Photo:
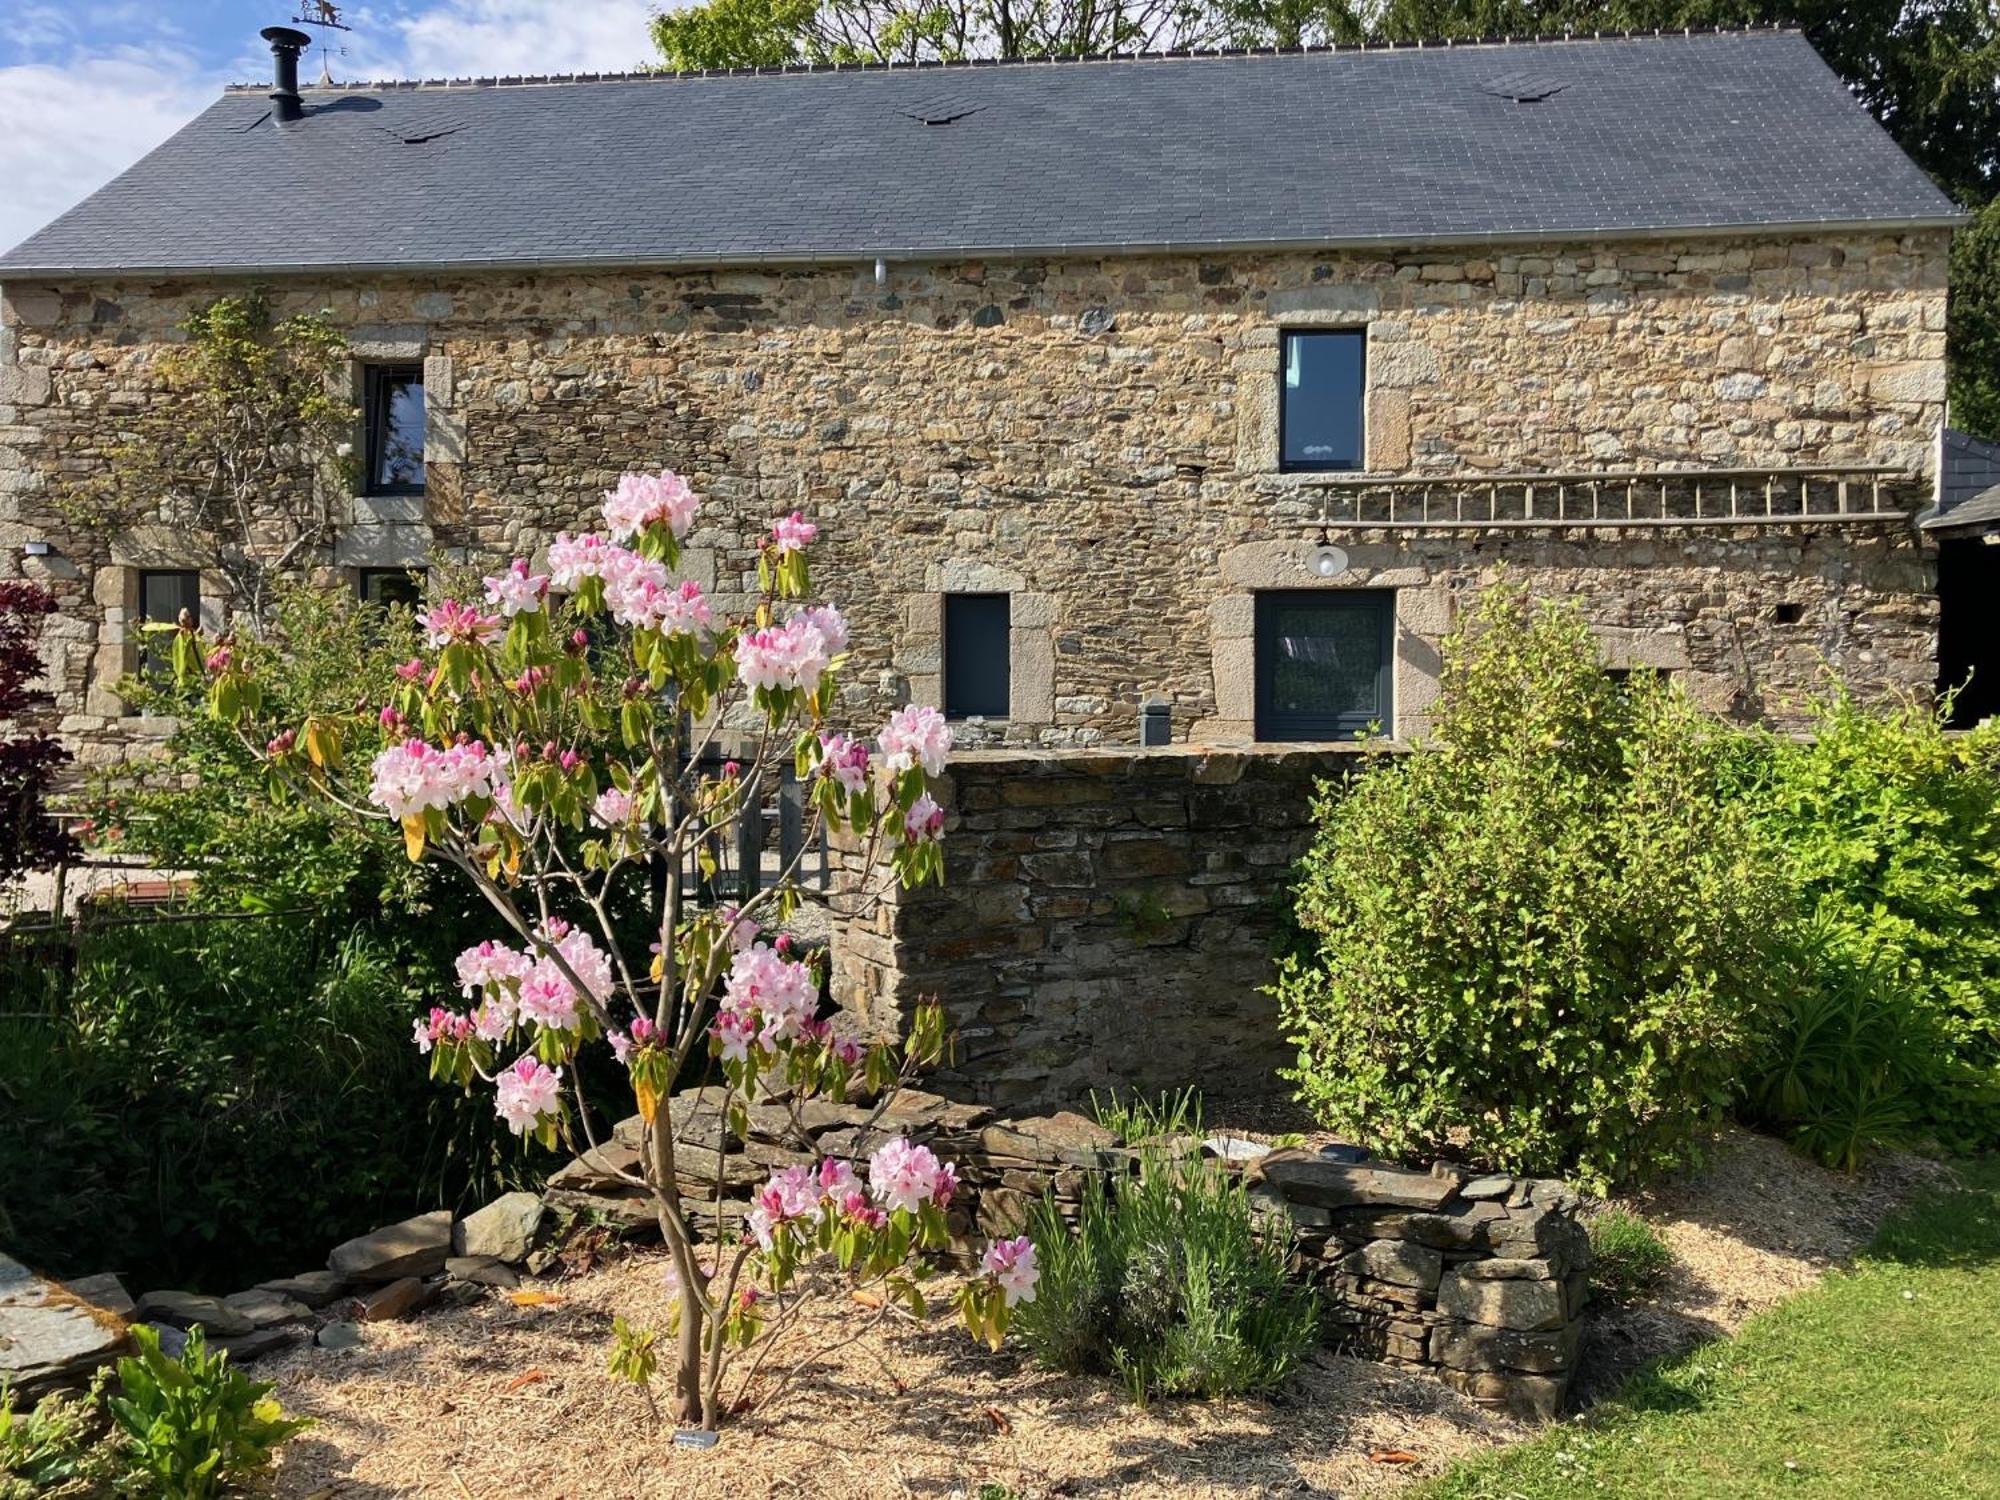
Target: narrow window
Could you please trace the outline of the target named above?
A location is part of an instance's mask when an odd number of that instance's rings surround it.
[[[1255,683],[1257,739],[1279,741],[1351,739],[1372,725],[1390,727],[1393,636],[1393,592],[1345,589],[1265,592],[1255,596]]]
[[[422,365],[370,365],[366,371],[364,401],[366,428],[364,491],[372,495],[419,494],[424,490],[425,411]]]
[[[1281,469],[1298,471],[1360,469],[1364,463],[1363,409],[1366,333],[1360,329],[1335,331],[1286,333],[1283,337],[1283,381],[1280,416]]]
[[[944,713],[948,719],[1005,718],[1009,711],[1010,687],[1009,646],[1010,617],[1009,598],[1006,594],[956,594],[945,596],[943,618]]]
[[[358,571],[358,587],[361,599],[368,603],[385,606],[398,605],[414,609],[421,606],[423,599],[423,581],[426,569],[419,567],[401,568],[363,568]]]
[[[140,631],[138,665],[140,674],[161,685],[170,679],[172,668],[172,636],[164,631],[142,628],[146,626],[176,626],[184,622],[198,625],[200,617],[199,576],[194,570],[143,570],[139,576]]]

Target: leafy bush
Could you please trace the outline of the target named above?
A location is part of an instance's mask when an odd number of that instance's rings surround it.
[[[1014,1327],[1042,1364],[1060,1370],[1117,1373],[1139,1402],[1153,1395],[1217,1396],[1273,1390],[1287,1379],[1317,1338],[1318,1309],[1312,1292],[1290,1281],[1286,1245],[1261,1231],[1241,1183],[1217,1164],[1199,1160],[1169,1162],[1149,1155],[1141,1175],[1117,1181],[1108,1197],[1088,1196],[1073,1233],[1050,1198],[1036,1206],[1029,1226],[1041,1271],[1037,1298],[1016,1308]]]
[[[1305,940],[1283,959],[1275,992],[1299,1050],[1298,1093],[1326,1124],[1410,1156],[1454,1148],[1511,1170],[1613,1185],[1686,1160],[1695,1131],[1730,1103],[1771,987],[1770,954],[1789,907],[1741,809],[1720,800],[1724,728],[1695,709],[1670,682],[1615,683],[1601,670],[1595,638],[1573,606],[1533,605],[1518,588],[1489,589],[1467,627],[1448,639],[1434,745],[1378,764],[1317,802],[1318,837],[1302,865],[1295,912]]]
[[[1812,738],[1745,737],[1734,764],[1734,791],[1813,918],[1803,980],[1751,1100],[1761,1118],[1800,1130],[1804,1144],[1829,1161],[1849,1165],[1864,1144],[1930,1134],[1954,1151],[1989,1150],[2000,1137],[2000,843],[2000,722],[1961,734],[1946,734],[1943,713],[1909,705],[1871,710],[1841,691],[1822,703]]]
[[[80,1481],[98,1477],[104,1466],[89,1449],[96,1425],[91,1400],[59,1392],[42,1397],[32,1409],[15,1412],[9,1382],[0,1379],[0,1500],[31,1500],[32,1496]]]
[[[192,1285],[223,1291],[322,1260],[328,1244],[418,1210],[536,1180],[542,1159],[512,1140],[486,1100],[435,1091],[409,1063],[411,1019],[449,988],[424,955],[336,919],[279,917],[152,924],[83,932],[76,954],[54,941],[0,950],[0,1057],[0,1243],[56,1275],[120,1268],[149,1285]]]
[[[1631,1300],[1653,1290],[1663,1282],[1674,1260],[1671,1251],[1644,1217],[1614,1205],[1599,1210],[1586,1221],[1592,1252],[1591,1279],[1594,1286],[1616,1300]]]
[[[191,1333],[178,1360],[162,1353],[157,1331],[141,1323],[130,1330],[139,1354],[119,1360],[118,1373],[122,1393],[108,1402],[115,1424],[123,1431],[134,1467],[165,1500],[206,1500],[266,1472],[278,1446],[311,1423],[310,1419],[291,1419],[269,1395],[275,1383],[254,1381],[231,1367],[226,1353],[208,1353],[200,1330]]]

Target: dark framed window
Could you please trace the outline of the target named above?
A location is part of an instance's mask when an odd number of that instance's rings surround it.
[[[944,596],[942,643],[945,717],[952,720],[972,717],[1003,718],[1009,713],[1010,689],[1009,637],[1010,629],[1010,598],[1004,594],[954,594]]]
[[[185,616],[189,623],[198,625],[200,620],[199,574],[192,570],[142,570],[139,574],[139,612],[142,625],[178,625]],[[142,629],[139,634],[138,666],[141,674],[157,681],[170,676],[172,668],[172,637],[162,632]]]
[[[384,606],[395,605],[419,608],[423,601],[423,582],[426,570],[421,567],[399,568],[363,568],[358,571],[357,585],[360,596],[365,602]]]
[[[1285,470],[1355,470],[1364,467],[1363,404],[1366,374],[1366,334],[1364,330],[1286,332],[1282,337],[1282,383],[1280,405],[1280,467]]]
[[[364,492],[371,495],[420,494],[424,488],[425,409],[422,365],[368,365],[364,379],[365,459]]]
[[[1255,600],[1255,690],[1256,734],[1261,741],[1351,739],[1373,724],[1390,726],[1394,615],[1392,590],[1341,590],[1263,591]]]

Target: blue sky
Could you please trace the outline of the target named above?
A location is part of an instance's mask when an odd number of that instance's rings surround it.
[[[293,0],[104,0],[0,0],[0,248],[12,246],[135,161],[210,102],[226,82],[268,79],[271,55],[256,33],[266,25],[288,23],[301,7]],[[619,69],[633,67],[650,57],[645,21],[663,0],[381,0],[343,8],[353,32],[339,35],[329,62],[337,79]],[[317,50],[302,62],[302,73],[317,78],[322,60]]]

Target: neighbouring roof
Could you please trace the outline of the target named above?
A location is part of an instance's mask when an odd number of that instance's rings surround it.
[[[1975,496],[2000,484],[2000,442],[1984,439],[1947,427],[1943,432],[1938,515],[1941,519]]]
[[[151,155],[0,259],[0,277],[834,261],[1072,252],[1210,251],[1955,223],[1961,216],[1794,31],[1756,31],[1434,46],[541,80],[523,79],[306,88],[306,118],[279,128],[261,88],[234,88]]]
[[[2000,483],[1963,499],[1948,512],[1940,512],[1922,523],[1925,531],[1950,532],[1961,530],[1984,532],[2000,529]]]

